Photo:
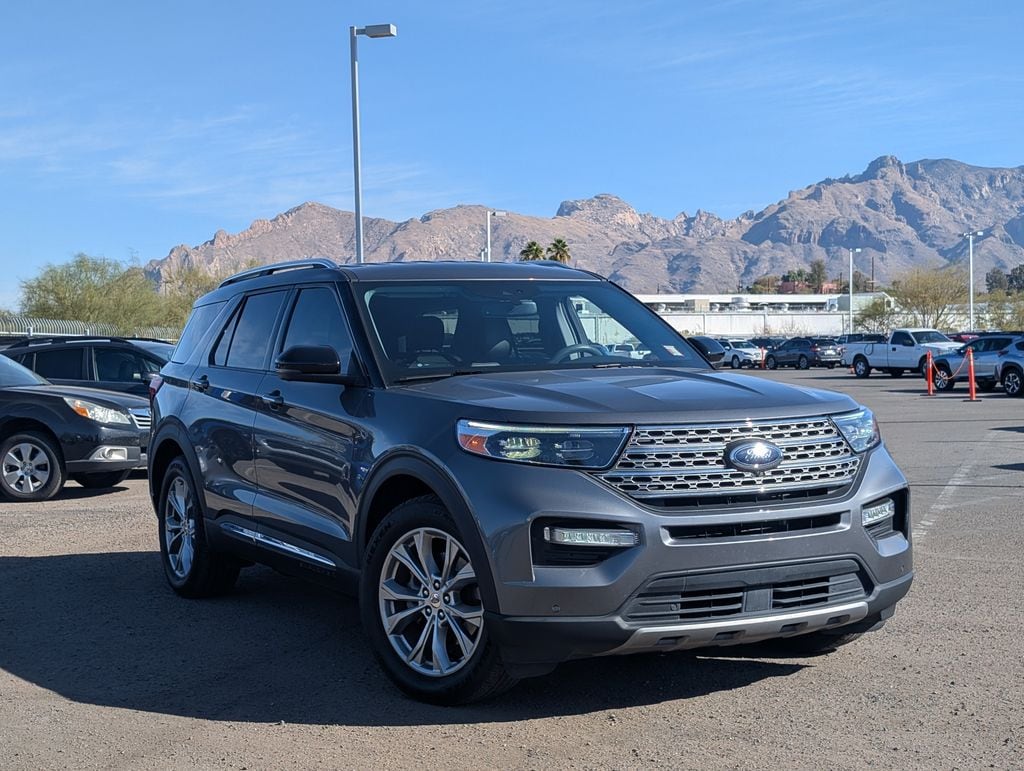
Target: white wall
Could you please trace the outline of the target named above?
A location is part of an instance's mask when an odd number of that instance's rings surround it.
[[[767,334],[784,336],[807,335],[840,335],[848,326],[848,315],[843,313],[805,312],[773,313],[751,312],[730,312],[698,313],[664,312],[659,314],[674,328],[684,333],[744,337],[759,336]]]

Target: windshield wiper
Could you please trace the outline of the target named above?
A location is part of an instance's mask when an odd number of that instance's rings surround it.
[[[478,369],[456,369],[449,371],[428,373],[407,375],[392,380],[393,383],[400,383],[420,381],[434,379],[441,379],[456,376],[482,374],[490,370]]]
[[[598,363],[591,365],[594,368],[614,368],[637,367],[656,367],[658,366],[665,367],[684,366],[681,364],[675,364],[658,361],[642,361],[638,360],[630,362],[618,362]]]

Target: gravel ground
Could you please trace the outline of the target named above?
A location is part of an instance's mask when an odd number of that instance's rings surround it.
[[[433,708],[405,699],[382,677],[368,649],[353,601],[258,567],[245,572],[234,595],[213,601],[189,602],[174,597],[162,578],[145,479],[134,477],[113,493],[98,494],[70,485],[59,499],[45,504],[0,504],[0,768],[404,768],[413,766],[615,768],[659,766],[690,768],[1024,768],[1024,648],[1021,635],[1024,531],[1024,402],[995,394],[969,404],[962,390],[929,398],[922,395],[919,379],[874,376],[863,382],[839,371],[762,373],[766,377],[845,391],[877,411],[888,446],[913,484],[917,576],[913,589],[886,628],[832,654],[810,658],[765,658],[738,651],[601,659],[564,665],[547,678],[526,681],[496,702],[456,709]]]

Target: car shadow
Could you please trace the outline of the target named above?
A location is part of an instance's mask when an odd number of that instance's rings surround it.
[[[1024,472],[1024,463],[1012,463],[1010,464],[998,464],[993,466],[993,468],[1004,470],[1013,471],[1019,471]]]
[[[82,487],[73,482],[68,482],[52,500],[68,500],[85,499],[128,490],[124,484],[112,487],[99,489]]]
[[[176,597],[166,585],[156,552],[132,552],[0,558],[0,667],[15,676],[77,702],[212,720],[375,726],[497,722],[576,714],[692,698],[798,672],[806,663],[744,660],[702,652],[603,658],[565,664],[546,677],[527,680],[501,698],[468,707],[440,708],[404,698],[386,679],[375,662],[359,623],[357,605],[353,599],[259,567],[245,570],[233,595],[195,602]]]

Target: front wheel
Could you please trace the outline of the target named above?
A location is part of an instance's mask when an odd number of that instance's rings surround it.
[[[934,387],[940,391],[950,391],[954,389],[956,382],[947,366],[939,365],[935,367],[934,380]]]
[[[166,578],[174,591],[183,597],[194,598],[215,596],[227,592],[235,585],[240,569],[240,563],[228,555],[213,551],[206,541],[203,517],[195,485],[190,471],[184,459],[180,457],[171,462],[165,476],[158,501],[158,528],[162,563]]]
[[[1014,368],[1004,371],[1001,380],[1004,391],[1008,396],[1019,397],[1024,393],[1024,379],[1020,370]]]
[[[778,365],[777,361],[774,356],[769,355],[765,362],[767,369],[772,370],[777,369]]]
[[[491,697],[511,687],[517,681],[506,672],[497,647],[489,638],[484,619],[479,579],[461,535],[447,510],[431,495],[399,504],[377,527],[369,546],[360,589],[360,607],[364,628],[371,640],[371,646],[386,674],[401,690],[416,699],[442,705],[462,704]]]
[[[810,365],[809,360],[806,356],[801,355],[798,360],[797,365],[798,369],[804,370],[808,369]]]
[[[734,355],[731,360],[730,364],[732,369],[738,369],[741,367],[741,363],[738,357]]]
[[[125,480],[131,474],[129,470],[111,472],[75,474],[71,475],[71,479],[83,487],[90,489],[105,489],[115,487]]]
[[[64,484],[64,471],[55,441],[41,432],[26,431],[12,435],[0,443],[0,489],[6,498],[17,501],[45,501],[57,494]]]

